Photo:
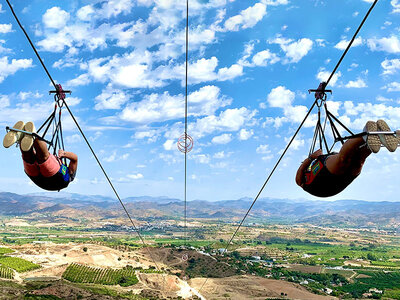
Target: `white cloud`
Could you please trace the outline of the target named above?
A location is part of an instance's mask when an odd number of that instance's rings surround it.
[[[238,137],[238,139],[244,141],[244,140],[248,140],[252,135],[253,137],[254,131],[252,130],[241,129],[239,132]]]
[[[400,90],[400,82],[392,82],[382,88],[385,89],[389,92],[399,92]]]
[[[208,134],[219,131],[236,131],[240,130],[243,126],[251,122],[253,117],[258,112],[255,110],[251,111],[244,107],[239,108],[228,109],[220,113],[219,116],[208,116],[203,118],[197,119],[195,123],[189,124],[189,132],[192,132],[194,137],[200,138]]]
[[[316,76],[317,79],[321,82],[326,82],[331,74],[332,73],[328,71],[327,72],[325,68],[320,68],[318,73]],[[329,83],[331,86],[335,86],[338,80],[341,76],[342,75],[340,71],[339,71],[334,74]]]
[[[243,74],[243,69],[242,65],[238,64],[234,64],[229,67],[223,67],[217,71],[218,63],[218,59],[214,56],[209,59],[203,58],[189,64],[188,68],[189,72],[188,84],[194,84],[216,80],[221,81],[231,80]],[[177,79],[181,80],[181,85],[184,86],[185,84],[185,64],[181,64],[173,67],[169,66],[162,66],[158,68],[154,71],[154,76],[158,77],[159,79],[164,81],[167,80]]]
[[[153,130],[149,129],[151,130],[146,130],[136,131],[134,135],[134,138],[137,139],[147,139],[148,142],[155,142],[159,136],[159,134],[160,134],[158,130]]]
[[[229,18],[230,19],[226,20],[224,26],[226,30],[231,31],[238,31],[240,28],[244,29],[253,27],[266,15],[267,11],[266,12],[267,6],[263,3],[260,2],[240,12],[240,14]]]
[[[400,107],[386,105],[383,103],[376,104],[370,103],[354,103],[350,101],[345,101],[343,108],[345,109],[344,116],[356,117],[351,122],[352,127],[356,128],[360,130],[364,127],[366,120],[374,120],[384,118],[390,126],[394,129],[400,128]],[[398,83],[398,88],[400,91],[400,83]],[[350,122],[344,123],[349,125]],[[349,121],[351,119],[348,117]]]
[[[259,52],[254,55],[252,59],[253,64],[257,66],[265,66],[269,64],[273,64],[279,61],[280,60],[278,56],[276,54],[272,53],[267,49]]]
[[[163,145],[164,149],[168,151],[170,151],[174,149],[175,149],[176,141],[172,140],[167,140]]]
[[[275,127],[279,127],[285,122],[300,123],[304,118],[308,110],[307,106],[298,105],[300,106],[293,106],[293,102],[295,98],[295,93],[283,86],[279,86],[271,90],[267,97],[267,102],[270,107],[275,107],[282,108],[283,110],[284,117],[267,118],[266,123],[273,123]],[[306,121],[304,125],[306,127],[310,127],[315,125],[315,119],[312,115]]]
[[[43,95],[38,92],[35,93],[31,92],[19,92],[18,94],[18,98],[22,100],[30,99],[33,98],[38,99],[43,97]]]
[[[5,97],[5,99],[3,95],[0,99],[3,99],[3,106],[0,112],[0,121],[7,124],[14,123],[19,120],[29,120],[40,123],[44,121],[44,119],[50,114],[53,109],[53,102],[38,102],[33,104],[22,102],[24,103],[18,103],[13,107],[9,106],[5,106],[7,103],[7,98],[10,99],[10,95]]]
[[[88,5],[81,7],[77,12],[77,17],[81,20],[86,21],[90,21],[93,16],[95,12],[95,10],[92,5]]]
[[[45,27],[49,28],[60,29],[64,27],[66,25],[70,18],[70,14],[59,7],[52,7],[46,11],[42,18],[43,24],[44,22]]]
[[[141,179],[145,176],[142,175],[144,174],[138,173],[134,174],[129,174],[126,176],[130,179],[136,180]]]
[[[399,0],[391,0],[391,2],[390,2],[393,8],[392,13],[400,13],[400,4]]]
[[[220,159],[226,158],[224,157],[226,156],[224,151],[222,151],[215,153],[213,156],[213,158]]]
[[[268,5],[276,6],[279,5],[286,5],[290,3],[289,0],[262,0],[262,2]]]
[[[134,1],[130,0],[112,0],[108,1],[102,2],[102,6],[94,8],[93,5],[87,5],[80,8],[77,12],[77,17],[81,20],[85,21],[89,21],[93,19],[109,19],[117,16],[121,14],[125,15],[130,13],[134,5]],[[139,1],[144,4],[143,0]]]
[[[198,60],[198,61],[194,63],[189,65],[190,75],[189,79],[190,83],[198,83],[212,80],[216,78],[216,74],[214,72],[216,68],[218,65],[218,59],[215,57],[210,58],[212,59],[208,59],[202,58]],[[184,74],[183,71],[182,74]]]
[[[75,134],[73,135],[72,135],[65,137],[65,140],[67,145],[70,144],[78,143],[82,141],[82,139],[80,135],[76,134]]]
[[[0,109],[3,109],[9,106],[10,104],[10,99],[8,95],[1,95],[0,93]]]
[[[335,45],[335,49],[336,48],[340,50],[345,50],[350,42],[351,41],[343,40],[341,41]],[[356,47],[357,46],[362,45],[363,41],[364,40],[360,37],[357,37],[353,42],[352,47]]]
[[[400,71],[400,59],[385,59],[381,64],[381,65],[384,70],[382,74],[385,75],[391,75],[395,74],[399,69]]]
[[[142,101],[131,103],[125,107],[120,116],[124,120],[139,123],[146,123],[159,122],[181,118],[184,116],[184,95],[171,96],[167,91],[162,94],[151,94],[146,96]],[[190,108],[189,115],[196,116],[209,115],[214,113],[218,109],[231,103],[231,99],[228,99],[220,94],[220,89],[215,86],[205,86],[188,95],[188,101]]]
[[[193,155],[193,158],[199,163],[204,164],[208,164],[210,161],[210,156],[207,154],[199,154],[197,155]]]
[[[4,33],[2,34],[8,33],[12,31],[12,24],[0,24],[0,33]]]
[[[0,40],[0,53],[10,53],[11,51],[11,49],[3,47],[2,44],[4,44],[7,42],[4,40]]]
[[[279,44],[281,48],[285,53],[286,59],[282,62],[285,63],[296,63],[300,61],[303,57],[307,55],[310,50],[311,50],[313,45],[313,41],[307,38],[303,38],[296,41],[295,41],[278,36],[278,37],[273,40],[269,42],[272,43]]]
[[[96,95],[95,102],[96,100],[95,110],[114,109],[120,109],[122,105],[124,105],[130,98],[130,96],[123,91],[118,89],[115,89],[110,86],[107,86],[107,88],[103,90],[101,94],[97,96]]]
[[[68,95],[65,99],[65,100],[70,107],[78,105],[82,100],[81,98],[75,97],[68,97]]]
[[[243,68],[242,66],[237,64],[233,64],[231,67],[227,68],[222,68],[218,70],[218,80],[221,81],[231,80],[239,76],[243,75]]]
[[[110,156],[103,158],[104,161],[110,163],[110,162],[114,162],[116,160],[117,156],[117,152],[115,151],[113,151],[113,152]]]
[[[297,137],[292,141],[291,148],[291,149],[296,150],[298,150],[300,147],[304,146],[305,142],[304,139],[299,139],[301,138]],[[291,138],[285,137],[285,142],[288,143],[289,143],[289,142]]]
[[[273,89],[272,89],[268,96],[267,95],[267,100],[268,104],[272,107],[278,107],[283,108],[287,107],[291,105],[295,97],[295,93],[287,89],[283,86],[279,86]]]
[[[11,63],[9,63],[8,58],[9,57],[4,57],[0,58],[0,83],[7,77],[16,73],[18,70],[30,68],[32,67],[32,59],[12,59]]]
[[[385,38],[379,38],[381,39],[376,38],[372,39],[368,39],[367,44],[371,51],[381,51],[389,53],[400,53],[400,41],[398,37],[393,35],[391,37]]]
[[[359,78],[355,81],[350,81],[344,86],[347,88],[363,88],[367,87],[367,86],[364,80],[360,78]]]
[[[260,145],[256,148],[256,152],[260,154],[267,154],[271,153],[271,150],[269,149],[269,145]]]
[[[232,141],[232,134],[224,134],[217,136],[213,138],[212,139],[212,143],[215,144],[226,144]]]
[[[392,102],[393,100],[394,99],[387,98],[380,95],[379,94],[376,98],[377,101],[382,102]]]

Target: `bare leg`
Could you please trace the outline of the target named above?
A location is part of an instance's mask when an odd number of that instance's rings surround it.
[[[355,176],[360,173],[364,163],[366,159],[371,153],[367,146],[364,146],[365,142],[361,136],[357,138],[349,139],[343,145],[339,153],[335,155],[328,157],[326,161],[326,165],[329,171],[333,174],[337,175],[350,174]]]
[[[36,157],[39,164],[41,164],[45,162],[49,157],[50,155],[49,151],[48,151],[46,142],[43,141],[38,139],[35,139],[33,145],[34,148],[36,152]]]
[[[32,147],[29,151],[24,151],[20,148],[22,155],[23,160],[26,162],[30,164],[34,164],[36,159],[36,156]]]

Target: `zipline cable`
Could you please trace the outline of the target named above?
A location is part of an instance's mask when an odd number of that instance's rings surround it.
[[[291,139],[280,157],[261,188],[252,203],[245,215],[231,237],[229,241],[224,248],[224,252],[226,252],[232,241],[238,232],[256,202],[275,171],[281,161],[294,140],[300,130],[316,104],[319,99],[316,99],[298,128]],[[378,1],[379,0],[375,0],[368,11],[352,38],[344,52],[326,82],[326,87],[332,78],[334,74],[337,70],[345,56],[350,48],[356,37],[369,15],[372,10]],[[205,281],[199,290],[199,292],[201,291],[208,279],[207,277]]]
[[[336,72],[342,61],[347,53],[351,47],[356,37],[367,19],[370,13],[373,9],[378,1],[379,0],[375,0],[364,17],[362,21],[357,29],[348,45],[342,55],[334,69],[326,82],[326,85],[328,85],[333,76]]]
[[[187,146],[188,124],[188,55],[189,37],[188,32],[189,34],[189,0],[187,0],[186,3],[186,48],[185,71],[185,146]],[[187,243],[187,151],[185,151],[184,162],[184,177],[185,175],[184,182],[184,236],[185,246]]]
[[[64,99],[62,99],[64,104],[71,116],[77,127],[84,139],[105,176],[113,191],[130,221],[134,229],[138,235],[142,243],[146,248],[150,257],[158,270],[160,271],[158,265],[154,259],[143,238],[139,230],[133,221],[126,207],[122,201],[118,193],[106,172],[86,137],[77,121],[66,102]],[[6,0],[7,3],[10,9],[20,28],[21,28],[29,42],[36,55],[43,67],[56,90],[57,90],[57,86],[45,65],[39,54],[24,28],[20,22],[11,5],[9,1],[10,0]]]

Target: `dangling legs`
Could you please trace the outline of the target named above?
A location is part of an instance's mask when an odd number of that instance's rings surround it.
[[[40,172],[40,171],[35,153],[34,149],[32,148],[27,151],[23,151],[21,145],[20,146],[20,150],[21,150],[24,168],[25,173],[29,176],[34,177],[39,176]]]
[[[328,169],[332,174],[339,175],[347,174],[351,175],[356,176],[360,173],[364,163],[366,159],[372,152],[377,153],[380,149],[381,145],[381,141],[377,135],[369,135],[362,137],[352,138],[346,141],[343,145],[339,153],[339,154],[328,157],[326,161],[326,165]],[[377,123],[372,121],[368,121],[364,128],[364,132],[370,132],[377,131],[378,127]]]
[[[33,147],[35,150],[36,154],[36,158],[39,164],[41,164],[45,162],[49,158],[50,154],[48,150],[46,142],[43,141],[38,139],[35,139],[33,143]]]
[[[36,160],[36,156],[34,151],[32,147],[29,151],[23,151],[20,146],[21,154],[22,152],[22,157],[24,161],[30,164],[34,164]]]
[[[366,143],[362,137],[348,139],[343,145],[339,153],[335,155],[328,157],[326,161],[326,165],[328,169],[332,174],[339,175],[347,174],[356,175],[360,173],[364,163],[367,157],[372,153],[370,149],[366,146]]]

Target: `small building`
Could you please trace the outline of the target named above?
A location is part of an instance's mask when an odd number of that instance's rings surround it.
[[[373,288],[369,289],[370,294],[371,293],[381,294],[384,292],[381,290],[376,289],[378,288]]]

